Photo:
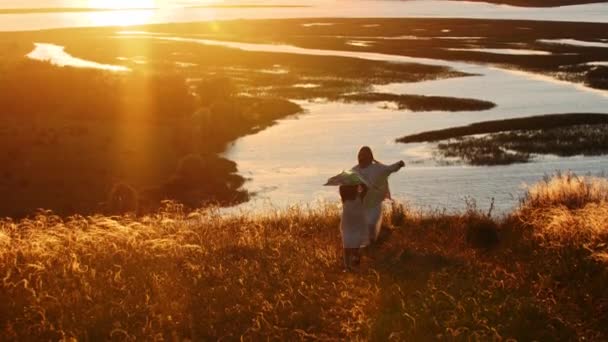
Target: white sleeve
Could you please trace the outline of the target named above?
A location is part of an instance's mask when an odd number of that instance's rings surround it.
[[[400,170],[401,168],[402,167],[400,162],[399,162],[392,164],[384,167],[386,167],[386,172],[390,174],[390,173],[394,173]]]

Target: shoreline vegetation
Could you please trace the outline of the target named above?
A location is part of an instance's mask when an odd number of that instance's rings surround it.
[[[440,162],[446,164],[454,163],[454,159],[473,165],[481,166],[504,165],[529,162],[533,160],[535,155],[554,155],[565,157],[580,155],[589,156],[608,155],[608,114],[559,114],[483,122],[470,125],[420,133],[403,137],[395,141],[402,143],[438,142],[435,158]]]
[[[604,289],[608,278],[608,180],[562,173],[530,186],[519,207],[509,214],[498,218],[472,204],[462,213],[420,212],[396,203],[385,215],[383,241],[364,258],[358,273],[341,273],[338,207],[298,208],[255,215],[246,214],[222,215],[213,208],[185,213],[182,206],[167,202],[159,212],[144,216],[75,216],[62,218],[44,210],[23,220],[0,219],[0,340],[144,340],[148,339],[231,340],[392,340],[608,340],[608,294]]]
[[[570,113],[566,114],[554,114],[499,120],[488,121],[470,124],[470,125],[424,132],[410,135],[399,138],[395,141],[402,143],[410,143],[433,142],[471,135],[494,133],[519,130],[537,130],[579,125],[585,125],[608,124],[608,114],[592,113]]]
[[[491,102],[473,99],[433,96],[411,95],[403,95],[369,92],[371,93],[350,94],[342,96],[342,99],[347,102],[356,102],[371,103],[386,102],[395,103],[395,110],[408,110],[416,112],[427,111],[479,111],[488,110],[494,108],[495,104]]]

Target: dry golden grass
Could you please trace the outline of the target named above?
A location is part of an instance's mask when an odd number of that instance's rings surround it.
[[[608,200],[608,179],[603,177],[581,176],[569,172],[567,173],[557,173],[551,177],[547,177],[542,181],[528,187],[526,196],[522,200],[522,209],[536,209],[556,207],[565,207],[569,209],[577,209],[582,208],[590,204],[605,204]]]
[[[559,173],[530,187],[516,215],[526,226],[532,227],[535,238],[546,247],[559,248],[566,246],[573,248],[584,248],[591,252],[596,259],[603,260],[608,250],[606,244],[608,240],[608,179],[603,177],[579,176],[572,173]]]
[[[19,340],[33,337],[53,340],[72,337],[89,340],[147,338],[179,336],[193,339],[282,337],[293,339],[311,333],[328,336],[345,336],[361,332],[365,325],[359,313],[372,296],[355,301],[350,299],[365,288],[363,279],[342,276],[339,272],[339,238],[336,233],[338,218],[334,207],[319,211],[291,211],[251,219],[245,216],[223,217],[211,210],[184,215],[179,206],[172,205],[157,215],[137,219],[128,217],[74,217],[64,220],[46,213],[18,222],[2,221],[2,232],[0,314],[4,337]]]
[[[143,217],[101,216],[60,218],[44,211],[27,220],[0,220],[0,340],[217,340],[447,340],[451,341],[503,339],[532,340],[582,339],[601,340],[608,338],[608,296],[603,288],[608,278],[605,260],[606,205],[603,198],[576,209],[566,208],[551,196],[552,206],[533,207],[533,202],[523,202],[521,210],[501,219],[492,219],[474,210],[461,214],[418,212],[397,204],[385,216],[386,240],[367,254],[358,273],[342,273],[340,261],[339,206],[329,205],[312,208],[298,208],[261,215],[234,214],[224,215],[213,208],[185,214],[179,205],[168,203],[157,214]],[[494,230],[500,238],[499,245],[480,249],[471,248],[469,237],[485,230]],[[537,186],[536,193],[558,193],[563,200],[567,191],[540,192],[542,186],[572,184],[558,178]],[[585,179],[592,188],[602,185],[603,179]]]
[[[563,320],[578,321],[577,325],[594,333],[588,336],[594,340],[603,340],[607,338],[605,328],[593,331],[595,327],[608,327],[608,296],[605,290],[605,285],[608,280],[608,245],[608,180],[604,177],[580,176],[570,173],[558,173],[530,187],[518,210],[512,215],[520,229],[524,231],[524,239],[532,241],[528,255],[533,261],[529,265],[537,274],[539,294],[552,304],[552,309],[563,313]]]

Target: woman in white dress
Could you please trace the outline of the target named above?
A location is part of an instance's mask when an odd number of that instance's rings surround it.
[[[358,164],[352,170],[356,172],[364,178],[369,183],[369,188],[363,202],[368,235],[364,240],[363,246],[367,246],[375,242],[379,235],[382,221],[383,200],[390,198],[390,192],[388,184],[388,177],[393,173],[398,171],[405,166],[403,160],[391,165],[385,165],[375,160],[371,148],[365,146],[360,149],[358,156]]]

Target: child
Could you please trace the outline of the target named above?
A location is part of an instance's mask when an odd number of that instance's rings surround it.
[[[340,228],[341,232],[344,252],[344,263],[345,271],[350,271],[358,264],[359,256],[359,249],[366,237],[366,230],[365,210],[363,200],[368,189],[363,185],[341,185],[339,190],[343,205]]]

